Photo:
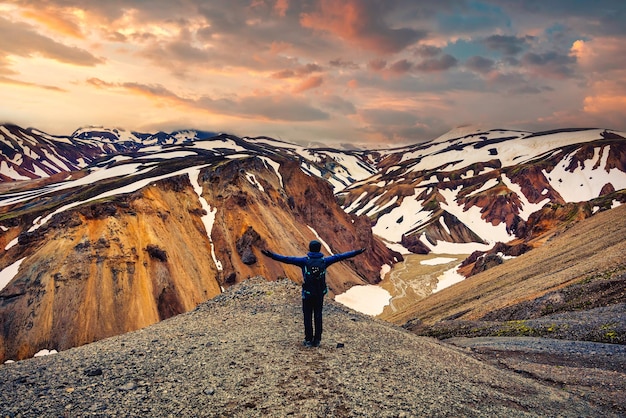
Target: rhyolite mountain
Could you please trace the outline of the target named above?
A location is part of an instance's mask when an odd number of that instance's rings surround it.
[[[322,239],[326,252],[336,253],[366,246],[368,253],[332,267],[328,279],[332,294],[338,294],[357,284],[377,283],[383,270],[402,259],[402,253],[444,252],[452,248],[479,248],[493,253],[518,254],[537,246],[572,222],[626,201],[626,141],[622,133],[598,129],[566,130],[538,133],[470,128],[458,129],[428,143],[387,150],[363,150],[311,149],[266,137],[248,138],[194,131],[151,134],[130,133],[119,129],[84,128],[65,138],[11,125],[0,126],[0,248],[0,360],[26,358],[41,349],[64,349],[133,330],[189,310],[220,293],[222,289],[252,276],[301,278],[298,269],[263,258],[260,251],[265,247],[284,254],[303,254],[310,239]],[[487,258],[476,252],[466,263],[464,274],[486,269]]]
[[[122,150],[109,149],[110,138],[80,133],[81,141],[72,148],[64,146],[73,139],[37,135],[36,131],[7,126],[0,128],[1,140],[14,151],[9,160],[23,163],[22,173],[28,172],[33,180],[4,182],[0,199],[0,267],[3,281],[0,292],[0,360],[27,358],[45,347],[61,350],[136,329],[189,310],[220,293],[223,288],[259,274],[272,279],[287,276],[298,281],[299,269],[266,259],[260,252],[265,247],[284,254],[305,254],[309,240],[322,239],[326,252],[336,253],[366,247],[369,255],[334,265],[327,280],[332,293],[339,293],[356,284],[379,282],[381,266],[402,259],[372,234],[369,218],[347,214],[336,202],[331,184],[318,175],[325,165],[303,158],[299,147],[265,138],[245,139],[224,135],[157,144],[128,140]],[[88,161],[76,155],[84,147],[92,162],[80,170],[70,169],[59,161]],[[34,167],[50,167],[49,172],[35,171]],[[336,174],[340,182],[350,183],[347,177]],[[21,168],[13,164],[6,177]],[[30,160],[23,156],[27,153],[38,156]]]

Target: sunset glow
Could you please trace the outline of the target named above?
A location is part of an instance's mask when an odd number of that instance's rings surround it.
[[[533,131],[567,127],[597,127],[626,131],[626,2],[619,0],[575,1],[445,0],[441,1],[325,0],[156,0],[148,2],[83,0],[0,0],[0,120],[65,136],[84,125],[101,125],[147,132],[187,128],[249,136],[265,135],[301,143],[382,147],[427,141],[459,125],[472,124]]]

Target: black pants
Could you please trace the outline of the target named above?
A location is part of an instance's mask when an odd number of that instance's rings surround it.
[[[305,340],[310,342],[317,341],[317,342],[321,341],[322,331],[322,319],[323,297],[316,297],[308,296],[302,300],[305,334]],[[313,331],[313,318],[315,323],[315,334]]]

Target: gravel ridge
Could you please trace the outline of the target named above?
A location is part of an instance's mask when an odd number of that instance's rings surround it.
[[[325,330],[321,348],[302,347],[302,318],[299,286],[290,281],[268,282],[261,278],[253,278],[233,287],[192,311],[140,330],[55,354],[0,366],[0,413],[2,417],[163,416],[249,417],[264,416],[274,417],[297,416],[353,417],[358,416],[394,417],[426,416],[439,417],[542,417],[619,416],[569,392],[478,360],[463,349],[426,337],[417,336],[397,326],[355,312],[328,299],[324,309]]]

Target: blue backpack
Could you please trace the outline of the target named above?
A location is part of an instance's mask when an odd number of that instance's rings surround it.
[[[317,297],[321,297],[327,293],[327,289],[325,277],[326,273],[326,264],[323,258],[313,258],[307,257],[307,262],[304,267],[304,271],[303,294]]]

